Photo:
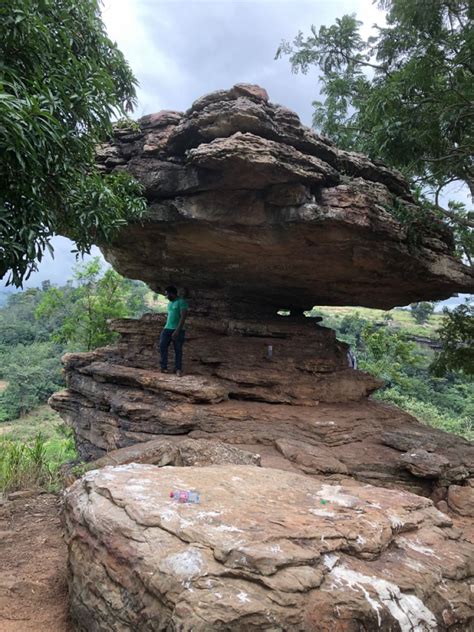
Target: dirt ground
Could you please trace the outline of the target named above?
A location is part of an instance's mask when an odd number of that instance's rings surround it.
[[[68,620],[68,608],[66,574],[66,546],[62,537],[59,513],[59,501],[57,496],[49,494],[41,494],[15,500],[6,500],[0,506],[0,632],[72,632],[73,629]]]

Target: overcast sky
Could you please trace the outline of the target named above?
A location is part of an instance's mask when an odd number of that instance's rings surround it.
[[[283,104],[298,113],[303,123],[311,125],[312,101],[318,98],[318,73],[313,69],[308,75],[292,74],[288,59],[273,60],[281,39],[291,40],[301,30],[307,34],[311,26],[329,25],[346,13],[355,13],[364,24],[365,35],[374,23],[383,24],[385,16],[368,0],[104,0],[103,16],[109,35],[118,45],[128,60],[139,82],[138,101],[135,117],[163,109],[186,110],[196,98],[217,89],[226,89],[239,82],[257,83],[267,89],[271,101]],[[38,286],[44,278],[60,284],[70,277],[76,259],[70,252],[71,244],[65,238],[55,238],[55,259],[46,258],[28,282],[28,286]]]

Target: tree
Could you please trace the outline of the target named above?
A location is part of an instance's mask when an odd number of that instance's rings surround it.
[[[138,291],[135,282],[123,278],[110,267],[103,275],[100,260],[96,257],[87,264],[77,267],[74,276],[76,286],[67,286],[63,288],[51,287],[44,295],[36,310],[36,316],[39,320],[56,318],[61,323],[51,337],[54,342],[65,344],[77,350],[89,350],[114,342],[116,334],[110,331],[108,325],[109,319],[141,315],[146,309],[144,293],[141,288],[141,283]]]
[[[372,324],[368,324],[361,330],[361,340],[363,352],[360,356],[359,367],[385,380],[388,385],[398,384],[405,387],[407,379],[406,373],[407,367],[415,367],[420,364],[421,358],[414,343],[410,342],[402,332],[393,332],[384,327],[378,327]]]
[[[47,249],[52,252],[50,240],[54,234],[64,234],[75,240],[78,252],[88,252],[92,244],[110,240],[118,229],[127,222],[141,217],[146,207],[139,184],[125,173],[101,177],[94,165],[95,146],[111,132],[111,117],[125,115],[134,105],[136,80],[122,54],[107,36],[100,16],[98,0],[5,0],[0,8],[0,150],[2,157],[0,168],[0,277],[10,271],[9,282],[18,286],[27,278]]]
[[[315,101],[314,125],[345,149],[360,151],[398,168],[425,192],[431,194],[431,206],[454,228],[464,257],[472,263],[474,214],[458,202],[450,202],[446,208],[441,206],[440,195],[445,186],[455,181],[465,182],[474,197],[474,165],[473,158],[474,124],[473,29],[474,5],[468,0],[379,0],[378,5],[387,10],[387,27],[377,27],[377,35],[364,40],[359,31],[361,23],[353,16],[345,15],[330,27],[322,26],[318,32],[313,25],[307,38],[300,32],[291,44],[283,40],[277,52],[277,57],[288,53],[294,71],[307,72],[313,64],[321,70],[322,93],[326,96],[324,102]]]
[[[434,307],[433,303],[429,302],[419,302],[411,305],[410,307],[412,315],[418,324],[423,324],[427,322],[434,311]]]
[[[7,380],[7,387],[0,395],[0,421],[15,419],[25,414],[35,407],[47,401],[50,395],[64,386],[61,369],[60,357],[63,351],[62,347],[50,342],[36,342],[28,345],[19,344],[12,348],[5,361],[0,362],[0,374]]]
[[[431,367],[434,375],[441,376],[450,371],[463,373],[468,376],[474,376],[474,306],[468,302],[459,305],[451,312],[445,308],[443,312],[445,316],[444,322],[439,330],[439,337],[443,346],[442,350],[436,358]]]

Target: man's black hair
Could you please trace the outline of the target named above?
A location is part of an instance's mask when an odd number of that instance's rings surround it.
[[[165,288],[165,292],[168,293],[176,295],[178,295],[178,291],[176,287],[171,285]]]

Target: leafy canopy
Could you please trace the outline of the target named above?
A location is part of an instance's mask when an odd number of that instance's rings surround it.
[[[449,222],[455,222],[463,248],[463,254],[472,261],[474,214],[458,203],[450,203],[447,208],[440,207],[439,194],[446,185],[454,181],[465,182],[474,196],[474,55],[474,5],[467,0],[380,0],[377,5],[387,10],[387,27],[376,27],[376,35],[364,40],[360,33],[361,23],[352,15],[345,15],[329,27],[323,26],[317,31],[314,25],[306,38],[301,31],[291,43],[282,41],[276,56],[288,54],[294,71],[307,72],[313,64],[320,69],[324,102],[315,101],[314,125],[344,149],[360,151],[400,169],[424,190],[432,192],[434,205]]]
[[[94,147],[111,132],[111,117],[127,114],[135,102],[135,79],[121,52],[107,36],[100,16],[98,0],[4,0],[0,6],[0,152],[2,156],[0,167],[0,277],[10,271],[9,282],[19,286],[30,274],[47,249],[51,250],[50,239],[55,234],[65,234],[74,239],[80,252],[87,252],[92,244],[110,240],[118,228],[129,221],[141,217],[145,209],[140,186],[124,173],[101,178],[94,167]]]
[[[102,273],[101,260],[97,257],[88,263],[77,267],[74,276],[74,284],[62,288],[52,287],[42,294],[42,298],[35,311],[36,318],[40,321],[58,320],[58,325],[51,337],[53,342],[66,345],[71,349],[89,351],[97,347],[106,345],[115,340],[116,334],[110,331],[108,325],[109,319],[141,315],[146,311],[145,295],[148,289],[143,283],[125,279],[111,268]]]
[[[434,304],[430,302],[419,302],[413,304],[410,306],[411,312],[415,320],[419,324],[423,324],[427,322],[429,318],[434,312]]]
[[[463,373],[467,376],[474,376],[474,305],[467,301],[464,304],[458,305],[453,311],[443,310],[445,317],[442,327],[439,330],[439,337],[442,344],[442,350],[435,360],[432,366],[432,370],[435,375],[441,376],[450,371],[455,371]]]

